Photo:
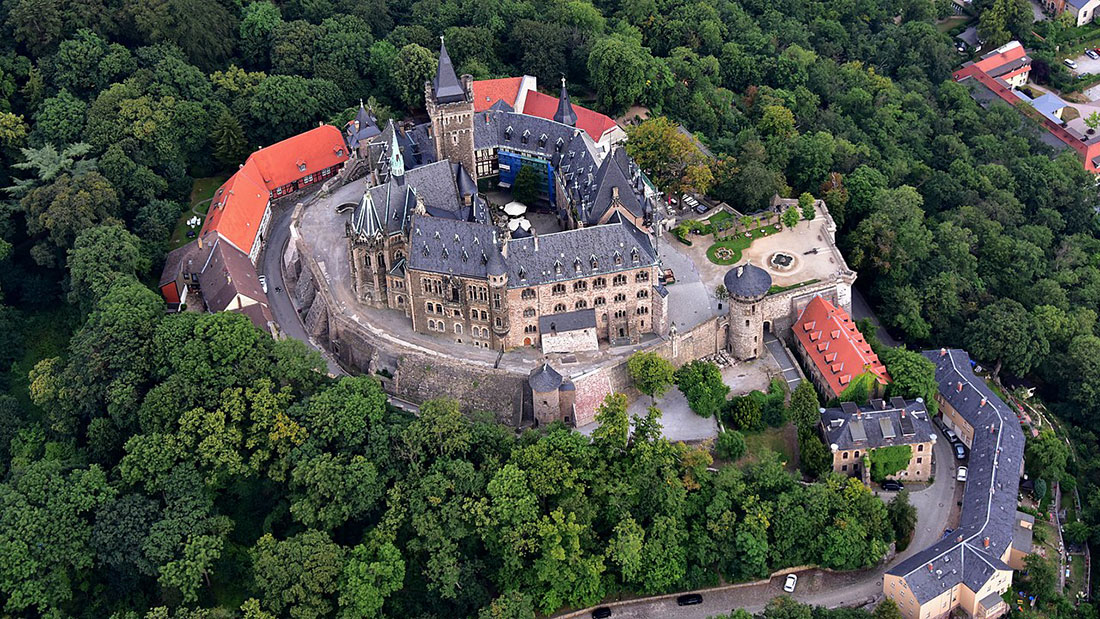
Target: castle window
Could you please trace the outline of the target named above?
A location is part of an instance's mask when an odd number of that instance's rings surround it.
[[[626,294],[621,293],[614,295],[613,301],[617,303],[625,302],[626,298]]]
[[[493,308],[498,310],[501,309],[501,297],[500,293],[493,293]]]
[[[635,312],[639,315],[647,315],[649,312],[649,308],[646,306],[639,306]]]
[[[564,144],[564,140],[560,137],[556,140],[555,147],[555,151],[560,153]]]
[[[565,284],[558,283],[560,284],[555,284],[552,288],[552,295],[557,296],[566,294],[566,288]]]
[[[496,317],[495,322],[496,323],[494,323],[497,328],[501,328],[502,326],[502,321],[500,317]]]
[[[621,266],[623,261],[622,254],[621,256],[620,252],[616,251],[614,255],[614,264],[617,266]]]
[[[644,289],[638,291],[636,296],[640,299],[647,298],[648,296],[648,290]]]
[[[582,292],[587,290],[588,286],[586,281],[581,280],[581,281],[574,282],[573,287],[573,292]]]
[[[573,264],[575,272],[580,272],[581,270],[581,262],[579,258],[575,259],[574,264]]]
[[[627,284],[627,277],[623,274],[618,274],[613,279],[613,286],[619,286]]]
[[[423,292],[427,293],[431,291],[431,281],[427,278],[422,278],[422,288]]]
[[[590,258],[590,265],[592,270],[594,270],[598,269],[598,261],[595,255],[591,255]]]
[[[575,304],[575,309],[583,309],[587,308],[587,303],[584,299],[577,301]]]
[[[426,306],[426,312],[429,313],[434,313],[434,304],[432,303],[427,303]]]
[[[636,264],[639,262],[639,253],[637,249],[638,248],[632,248],[631,253],[632,262]]]
[[[606,304],[606,300],[605,298],[601,296],[602,297],[596,297],[594,300],[594,306],[598,307]]]
[[[564,312],[567,310],[567,306],[563,303],[559,303],[554,306],[553,312],[556,313]]]
[[[535,325],[527,325],[524,329],[524,333],[537,333],[537,326]]]
[[[924,446],[923,444],[919,444],[917,450],[919,452],[923,452],[924,450]]]
[[[521,137],[521,140],[522,144],[528,144],[530,134],[530,130],[525,130]]]
[[[597,277],[593,282],[593,289],[599,289],[606,288],[607,284],[606,279],[602,277]]]
[[[621,309],[615,311],[615,318],[625,318],[626,316],[626,311]]]
[[[648,271],[643,271],[636,274],[636,282],[648,282],[650,278],[650,275]]]
[[[536,292],[533,288],[528,288],[523,290],[521,294],[521,298],[525,300],[534,299],[536,296]]]
[[[536,314],[536,310],[533,308],[526,308],[523,313],[523,316],[527,318],[534,317]]]
[[[371,258],[369,254],[366,254],[364,258],[364,262],[366,267],[370,267],[371,265]]]
[[[561,262],[556,260],[554,264],[555,274],[560,275],[562,271],[562,266]]]
[[[462,325],[458,323],[454,323],[454,333],[457,334],[462,334],[463,330]]]
[[[547,140],[547,135],[545,134],[541,134],[538,140],[538,147],[540,148],[544,148],[546,144]]]
[[[509,125],[505,130],[504,135],[504,139],[506,140],[510,140],[513,132],[513,128]]]

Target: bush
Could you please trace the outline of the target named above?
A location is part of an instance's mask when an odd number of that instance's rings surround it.
[[[888,477],[908,467],[912,454],[912,448],[908,445],[899,445],[895,446],[883,447],[870,450],[871,476],[873,480],[881,482]]]
[[[716,415],[721,409],[725,402],[729,387],[723,383],[720,371],[716,365],[707,361],[696,360],[682,366],[674,374],[674,379],[678,387],[684,394],[691,409],[697,414],[703,417],[710,417]]]
[[[746,396],[732,399],[726,405],[726,418],[728,425],[740,430],[756,430],[763,427],[761,400],[751,394]]]
[[[743,456],[746,450],[746,445],[743,434],[735,430],[727,430],[720,433],[717,438],[716,446],[716,450],[719,456],[731,462],[738,460]]]

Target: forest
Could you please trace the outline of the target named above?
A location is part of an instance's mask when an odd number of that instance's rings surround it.
[[[433,73],[440,35],[461,71],[479,78],[531,74],[552,85],[564,74],[575,102],[612,115],[662,114],[689,128],[717,155],[704,177],[711,195],[751,214],[776,193],[822,197],[840,226],[839,240],[879,318],[912,349],[959,345],[1007,379],[1026,380],[1075,431],[1080,457],[1057,472],[1081,490],[1086,539],[1100,540],[1100,443],[1092,429],[1100,415],[1100,234],[1095,181],[1072,152],[1054,153],[1017,111],[1000,103],[983,110],[949,74],[961,59],[934,21],[951,11],[946,0],[594,0],[262,0],[3,0],[0,7],[0,406],[0,600],[7,615],[57,617],[527,617],[620,594],[683,590],[803,563],[855,569],[878,561],[895,536],[886,507],[859,485],[831,477],[804,487],[773,458],[709,473],[710,453],[660,439],[658,410],[626,436],[624,403],[609,399],[593,442],[558,426],[519,435],[486,419],[462,417],[453,401],[431,402],[416,419],[390,408],[372,378],[326,379],[320,358],[295,342],[272,342],[237,315],[166,315],[152,286],[195,179],[235,169],[251,151],[326,121],[341,125],[365,99],[382,119],[422,115],[423,81]],[[1036,59],[1036,78],[1064,85],[1067,74],[1052,58],[1057,23],[1027,24],[1025,0],[977,0],[982,30],[992,44],[1022,36]]]

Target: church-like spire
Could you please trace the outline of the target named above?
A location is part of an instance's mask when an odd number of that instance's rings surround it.
[[[570,126],[576,126],[577,116],[571,104],[566,87],[566,80],[564,75],[561,80],[562,84],[557,111],[553,117],[554,121]]]
[[[433,81],[433,91],[437,103],[451,103],[464,101],[466,97],[465,91],[456,73],[452,62],[447,51],[443,37],[440,36],[441,43],[437,73]]]
[[[389,170],[391,178],[400,182],[403,180],[405,169],[403,159],[398,141],[397,130],[391,119],[388,127],[392,133],[392,138],[390,148]]]

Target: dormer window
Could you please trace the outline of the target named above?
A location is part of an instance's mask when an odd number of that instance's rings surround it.
[[[301,172],[305,172],[306,170],[306,165],[304,161],[299,161],[297,165],[299,171]]]
[[[562,149],[564,144],[564,140],[563,139],[559,137],[556,142],[555,145],[555,150],[560,153]]]
[[[632,262],[636,264],[639,262],[639,254],[637,248],[632,248],[631,252]]]
[[[521,137],[521,141],[523,144],[527,144],[529,140],[530,132],[529,130],[525,130]]]
[[[574,266],[575,272],[580,272],[581,270],[581,262],[578,257],[574,262]]]
[[[541,134],[538,140],[538,144],[539,148],[544,148],[546,144],[548,138],[546,134]]]
[[[623,261],[623,259],[621,255],[617,250],[614,255],[614,262],[616,266],[621,266]]]
[[[598,268],[598,261],[595,255],[594,254],[590,256],[590,261],[591,269],[593,270],[597,270]]]
[[[512,136],[513,130],[512,126],[508,126],[505,130],[504,135],[504,139],[506,140],[510,140]]]
[[[518,271],[518,275],[521,280],[525,280],[526,278],[526,272],[525,268],[521,266]]]
[[[558,275],[560,275],[562,271],[562,265],[560,261],[555,261],[554,265],[555,273]]]

